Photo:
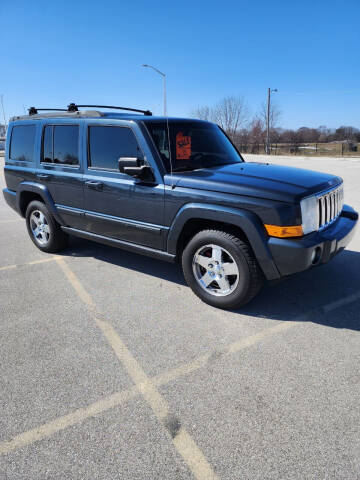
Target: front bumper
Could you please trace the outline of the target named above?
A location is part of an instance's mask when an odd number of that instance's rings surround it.
[[[326,263],[338,253],[344,249],[354,236],[358,220],[358,214],[350,207],[345,204],[343,210],[338,220],[332,225],[320,232],[315,232],[307,235],[299,239],[290,239],[270,238],[268,242],[269,248],[276,266],[281,276],[284,276],[303,271],[313,266]]]

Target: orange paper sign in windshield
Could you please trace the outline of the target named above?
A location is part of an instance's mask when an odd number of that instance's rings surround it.
[[[176,159],[181,159],[186,160],[190,158],[191,156],[191,137],[189,136],[185,136],[184,137],[183,132],[178,132],[176,136]]]

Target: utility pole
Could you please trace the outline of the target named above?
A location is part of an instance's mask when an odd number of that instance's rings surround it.
[[[164,108],[164,116],[167,116],[167,107],[166,88],[166,75],[155,67],[151,65],[145,64],[141,65],[144,67],[153,69],[155,71],[163,77],[163,92],[164,98],[163,102]]]
[[[278,91],[277,89],[270,90],[272,89],[268,88],[267,108],[266,125],[266,133],[267,131],[266,138],[266,154],[270,156],[270,113],[271,93],[274,93]]]
[[[267,134],[266,135],[266,154],[269,155],[270,153],[270,124],[270,103],[271,91],[269,87],[268,89],[267,108],[266,127]]]
[[[1,102],[3,115],[4,125],[5,129],[5,133],[6,133],[7,127],[6,123],[6,119],[4,107],[3,98],[4,95],[2,93],[0,97],[1,98]]]

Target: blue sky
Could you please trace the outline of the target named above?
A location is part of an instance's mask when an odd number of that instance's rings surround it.
[[[282,127],[354,125],[360,129],[360,37],[359,33],[360,2],[352,0],[275,1],[186,1],[103,0],[19,1],[0,1],[0,20],[1,64],[0,93],[4,94],[5,107],[7,116],[23,112],[23,105],[62,107],[70,102],[110,104],[149,108],[156,113],[162,113],[162,80],[154,71],[139,67],[144,63],[153,64],[168,75],[168,115],[189,116],[192,109],[199,105],[212,105],[225,96],[236,95],[244,97],[251,113],[255,114],[265,100],[268,86],[280,90],[274,97],[282,113],[280,123]]]

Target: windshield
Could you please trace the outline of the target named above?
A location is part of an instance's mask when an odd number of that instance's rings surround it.
[[[171,151],[171,160],[173,172],[192,170],[204,168],[208,168],[227,164],[240,163],[243,161],[240,155],[220,128],[213,124],[196,122],[173,122],[169,121],[169,132]],[[169,146],[166,122],[156,123],[149,122],[147,126],[162,159],[165,168],[167,172],[171,172],[170,163]]]

